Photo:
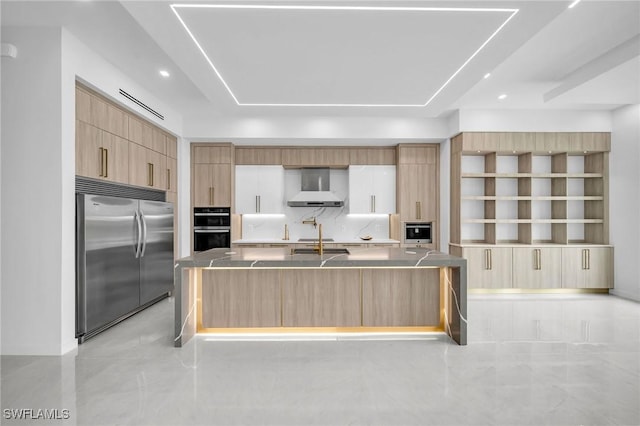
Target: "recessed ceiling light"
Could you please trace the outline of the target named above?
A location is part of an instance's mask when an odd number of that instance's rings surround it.
[[[168,78],[170,75],[170,73],[168,71],[164,70],[160,70],[159,73],[162,77]]]
[[[575,0],[567,7],[570,9],[576,6],[581,0]]]
[[[491,75],[491,73],[486,73],[483,78],[486,79],[490,77]]]
[[[238,106],[269,106],[340,107],[344,106],[351,107],[427,107],[433,100],[468,64],[507,24],[519,11],[519,9],[505,8],[492,8],[416,7],[354,6],[333,6],[287,5],[226,4],[187,4],[181,3],[170,5],[171,9],[207,62]],[[361,11],[386,12],[395,12],[399,11],[410,12],[488,12],[510,13],[507,17],[489,37],[473,53],[430,97],[424,104],[366,104],[314,103],[307,104],[301,103],[255,103],[241,102],[235,95],[189,27],[178,11],[180,9],[193,9],[196,8],[221,9],[252,9],[275,10],[334,11],[354,10]]]
[[[503,100],[507,98],[507,94],[502,94],[498,96],[498,98],[499,100]]]

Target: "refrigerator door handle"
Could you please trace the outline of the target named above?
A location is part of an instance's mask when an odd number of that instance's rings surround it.
[[[144,257],[145,252],[146,248],[147,238],[147,226],[146,219],[143,213],[141,212],[139,213],[142,223],[142,248],[141,252],[140,257]]]
[[[140,257],[141,245],[142,233],[142,229],[140,217],[139,213],[136,211],[134,214],[137,226],[136,225],[137,233],[136,247],[135,254],[135,258],[139,258]]]

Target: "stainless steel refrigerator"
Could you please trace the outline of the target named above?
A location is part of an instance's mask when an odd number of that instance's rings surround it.
[[[169,203],[89,194],[77,194],[76,199],[76,307],[76,334],[80,343],[166,296],[173,290],[173,205]]]

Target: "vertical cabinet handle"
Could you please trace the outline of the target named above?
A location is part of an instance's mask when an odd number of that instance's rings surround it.
[[[376,210],[376,197],[377,196],[373,195],[373,211],[375,214]]]
[[[370,195],[370,213],[375,213],[375,195]]]
[[[100,147],[99,150],[99,175],[100,177],[104,177],[104,148]]]
[[[492,268],[492,264],[491,249],[485,249],[485,270],[491,270]]]
[[[586,249],[586,269],[590,269],[590,250],[588,249]]]
[[[422,219],[421,214],[421,201],[417,201],[416,204],[416,219]]]
[[[212,187],[210,187],[209,190],[210,205],[214,205],[214,188]]]
[[[583,249],[582,252],[582,269],[585,270],[589,269],[589,250],[587,249]]]
[[[256,213],[260,213],[261,209],[261,196],[257,195],[255,197],[255,211]]]
[[[108,149],[104,149],[104,177],[108,177]]]
[[[153,165],[152,163],[148,163],[148,186],[153,186]]]
[[[541,270],[542,268],[542,255],[540,251],[540,249],[533,249],[533,268],[537,271]]]
[[[171,188],[171,169],[167,169],[167,189],[170,190]]]

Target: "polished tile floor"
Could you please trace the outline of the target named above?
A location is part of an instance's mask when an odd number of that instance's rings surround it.
[[[181,349],[172,348],[173,302],[167,299],[80,346],[77,352],[60,357],[2,356],[1,385],[2,424],[153,425],[310,425],[640,425],[640,304],[607,295],[554,296],[475,296],[471,296],[468,305],[469,345],[461,348],[440,334],[417,340],[246,341],[213,341],[201,336]],[[8,420],[7,409],[49,409],[68,410],[68,420]]]

